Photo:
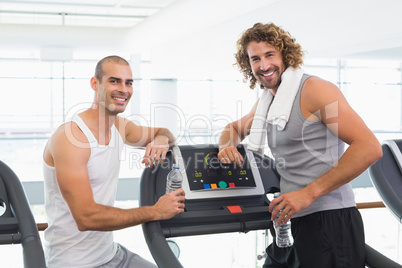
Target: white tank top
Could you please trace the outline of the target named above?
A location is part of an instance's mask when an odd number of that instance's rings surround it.
[[[106,263],[112,259],[116,253],[117,247],[113,240],[113,232],[87,231],[79,231],[67,205],[62,196],[59,189],[56,177],[55,168],[48,166],[44,161],[45,206],[48,224],[49,225],[44,234],[45,238],[44,242],[46,261],[48,268],[65,267],[85,268],[94,267]],[[80,117],[77,115],[71,120],[76,123],[86,136],[91,148],[91,154],[87,166],[95,202],[108,206],[113,206],[115,198],[120,165],[120,157],[124,145],[123,140],[114,124],[111,129],[111,139],[109,145],[100,145],[92,133]]]

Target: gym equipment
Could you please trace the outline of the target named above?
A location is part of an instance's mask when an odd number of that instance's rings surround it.
[[[373,184],[387,207],[400,223],[402,223],[402,156],[401,152],[402,144],[402,140],[387,140],[382,143],[383,157],[380,159],[369,168],[369,174]]]
[[[369,175],[372,182],[387,207],[394,216],[398,219],[399,223],[402,223],[402,156],[401,152],[402,146],[402,139],[396,139],[394,140],[385,140],[382,144],[383,156],[369,168]],[[402,265],[393,263],[390,263],[382,267],[402,267]],[[378,263],[378,259],[372,259],[372,263]],[[367,266],[371,268],[375,266]]]
[[[275,170],[274,161],[266,156],[262,157],[247,150],[242,144],[237,147],[244,158],[242,166],[238,167],[234,164],[228,165],[222,164],[217,157],[218,151],[218,145],[199,145],[193,146],[186,145],[182,146],[175,146],[172,151],[168,153],[165,162],[152,168],[146,168],[141,176],[140,185],[140,206],[154,205],[159,197],[165,194],[166,177],[172,166],[173,161],[177,161],[183,171],[183,188],[186,193],[186,207],[185,212],[176,216],[169,220],[149,222],[142,225],[144,235],[148,246],[155,261],[160,268],[179,268],[183,267],[171,249],[166,238],[197,235],[236,232],[247,232],[252,230],[269,229],[271,222],[271,215],[268,210],[269,202],[266,196],[267,193],[273,193],[279,190],[279,176]],[[366,263],[368,268],[402,267],[370,247],[366,245],[367,258]]]
[[[4,163],[0,160],[0,244],[21,244],[23,248],[23,262],[25,268],[44,268],[46,267],[43,249],[37,227],[21,182],[13,171]],[[0,264],[2,261],[0,258]]]
[[[179,161],[180,168],[183,172],[183,188],[186,193],[186,208],[184,213],[177,215],[170,220],[149,222],[142,225],[145,238],[152,255],[159,267],[183,267],[166,242],[166,238],[171,237],[232,232],[247,232],[251,230],[268,229],[270,224],[270,214],[268,210],[269,203],[265,193],[279,191],[278,177],[275,173],[272,160],[264,156],[264,158],[252,153],[240,145],[238,149],[245,159],[240,168],[233,164],[229,165],[222,164],[217,157],[219,147],[212,145],[186,146],[174,147],[172,152],[168,153],[165,162],[153,168],[146,168],[141,176],[140,187],[140,206],[153,205],[165,192],[166,176],[170,170],[174,160]]]

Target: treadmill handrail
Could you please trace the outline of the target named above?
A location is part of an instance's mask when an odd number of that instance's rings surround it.
[[[395,177],[387,176],[390,178],[388,179],[384,179],[387,178],[384,167],[385,163],[385,154],[383,157],[373,164],[368,170],[369,176],[374,186],[379,194],[383,200],[385,205],[392,213],[396,217],[401,224],[402,222],[402,213],[401,200],[398,193],[395,189],[390,181],[390,179],[395,179]],[[399,161],[396,157],[397,153],[398,154],[396,150],[399,150],[398,146],[395,141],[390,142],[385,140],[382,145],[383,150],[384,154],[389,149],[394,158],[395,162],[402,175],[402,172]]]
[[[394,140],[386,140],[382,143],[387,145],[390,149],[395,158],[397,164],[402,174],[402,154],[398,146]]]
[[[365,263],[366,267],[371,268],[385,268],[383,267],[392,268],[402,268],[402,265],[399,264],[390,259],[366,244],[365,246],[366,252],[366,258]]]
[[[159,268],[183,268],[183,266],[173,253],[167,243],[165,238],[159,221],[153,221],[142,224],[143,232],[147,243],[151,253]],[[150,168],[146,168],[143,172],[141,177],[140,184],[140,193],[139,206],[151,206],[155,204],[155,191],[156,187],[155,184],[156,180],[154,177],[157,173]],[[149,179],[142,179],[146,177]]]
[[[39,234],[32,212],[29,206],[29,203],[22,185],[15,173],[4,163],[0,160],[0,177],[3,181],[8,197],[10,206],[12,206],[14,214],[18,220],[18,228],[21,236],[20,240],[23,248],[23,262],[25,268],[46,268],[44,254]]]

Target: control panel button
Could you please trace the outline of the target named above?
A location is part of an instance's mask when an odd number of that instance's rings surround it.
[[[241,213],[242,211],[241,207],[239,206],[227,206],[227,207],[231,213]]]
[[[221,181],[218,183],[219,187],[225,189],[223,188],[227,188],[227,183],[225,181]]]
[[[241,148],[239,148],[239,152],[243,155],[244,160],[241,168],[234,164],[225,164],[220,161],[218,157],[218,150],[214,148],[206,148],[194,154],[193,150],[183,150],[182,155],[183,159],[186,159],[186,171],[188,178],[188,184],[190,191],[204,190],[207,192],[210,190],[224,190],[229,188],[240,187],[255,188],[256,186],[245,151]]]

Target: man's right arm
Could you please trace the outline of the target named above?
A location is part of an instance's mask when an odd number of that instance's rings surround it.
[[[95,202],[88,174],[87,165],[90,155],[90,149],[87,145],[86,138],[78,127],[74,124],[69,123],[57,131],[50,140],[45,149],[44,157],[46,162],[51,165],[55,166],[57,181],[62,195],[65,200],[80,231],[92,230],[97,231],[107,231],[116,230],[154,220],[168,219],[179,213],[184,212],[184,203],[185,195],[183,190],[177,190],[167,195],[162,196],[155,205],[137,208],[125,209],[102,205]]]
[[[238,151],[236,147],[247,135],[249,135],[252,124],[257,107],[259,101],[257,101],[249,113],[244,116],[238,120],[233,122],[226,125],[220,136],[219,141],[219,150],[218,157],[222,163],[231,163],[236,162],[240,166],[243,159],[242,155]]]

